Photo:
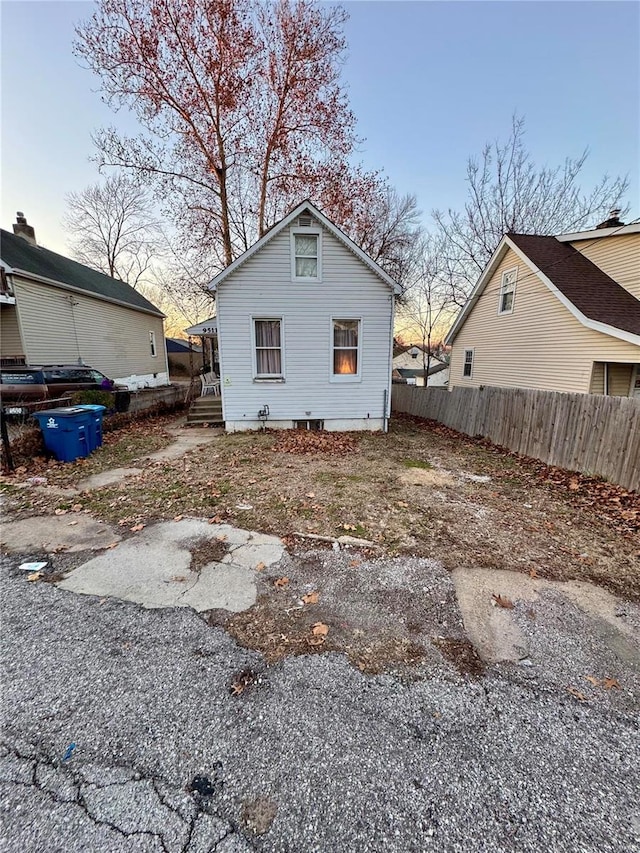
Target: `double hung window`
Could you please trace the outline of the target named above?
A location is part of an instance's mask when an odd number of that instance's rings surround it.
[[[268,319],[254,319],[255,363],[255,378],[283,378],[282,337],[282,318],[270,318]]]

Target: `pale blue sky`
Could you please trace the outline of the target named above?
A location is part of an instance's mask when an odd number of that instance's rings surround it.
[[[640,5],[634,2],[410,2],[380,2],[344,3],[351,17],[346,30],[350,50],[344,71],[363,144],[360,157],[368,168],[382,168],[400,192],[415,192],[426,218],[434,207],[461,206],[465,197],[465,166],[468,155],[480,152],[485,141],[507,135],[513,111],[526,115],[528,144],[537,162],[553,165],[589,147],[591,154],[585,172],[585,183],[595,182],[602,174],[629,174],[631,186],[628,198],[634,216],[640,215]],[[90,15],[90,2],[15,2],[4,0],[2,4],[2,176],[1,226],[10,229],[17,209],[24,210],[42,245],[64,252],[66,239],[61,225],[65,192],[79,190],[97,178],[90,138],[93,128],[113,122],[129,132],[135,129],[127,115],[114,116],[97,95],[97,80],[78,65],[71,53],[74,23]]]

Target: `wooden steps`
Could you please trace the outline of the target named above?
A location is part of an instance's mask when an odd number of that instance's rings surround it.
[[[188,412],[186,426],[201,426],[205,425],[219,427],[224,425],[222,414],[222,401],[220,396],[208,395],[194,400]]]

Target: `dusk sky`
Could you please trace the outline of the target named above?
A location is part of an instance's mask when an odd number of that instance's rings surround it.
[[[512,2],[352,2],[344,4],[351,15],[346,31],[350,51],[343,71],[363,143],[360,157],[367,168],[382,168],[399,191],[415,193],[428,225],[431,209],[462,206],[465,198],[465,168],[467,156],[480,153],[485,142],[507,136],[514,110],[526,117],[528,146],[538,164],[555,165],[590,148],[582,183],[587,190],[604,174],[628,174],[631,184],[627,199],[631,217],[639,216],[640,108],[640,5],[631,2]],[[10,229],[17,210],[24,210],[42,245],[65,253],[65,235],[61,225],[67,191],[78,190],[97,179],[90,136],[95,128],[111,123],[135,133],[135,125],[126,113],[115,115],[100,101],[97,79],[79,65],[72,55],[73,25],[90,15],[93,4],[81,2],[2,2],[2,227]]]

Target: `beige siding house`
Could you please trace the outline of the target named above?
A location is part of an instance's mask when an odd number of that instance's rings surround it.
[[[640,397],[640,225],[621,225],[557,237],[513,234],[506,234],[445,340],[452,345],[449,387],[495,386]]]
[[[309,202],[303,202],[210,283],[217,302],[216,330],[220,362],[223,417],[227,431],[256,429],[265,419],[267,426],[279,428],[302,427],[332,430],[385,430],[390,412],[394,301],[400,287],[354,243]]]
[[[133,390],[169,384],[162,313],[130,286],[37,245],[32,228],[19,218],[14,234],[2,230],[0,234],[0,266],[2,270],[2,290],[0,294],[0,357],[3,364],[87,364]]]

